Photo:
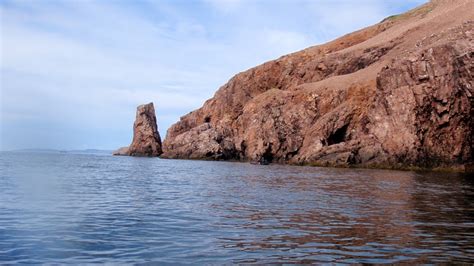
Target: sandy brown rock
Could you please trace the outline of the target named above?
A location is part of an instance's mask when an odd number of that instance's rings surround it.
[[[119,156],[128,156],[129,154],[129,147],[122,147],[112,152],[112,155]]]
[[[133,136],[133,141],[129,147],[123,147],[119,149],[112,154],[116,155],[143,156],[153,157],[154,156],[158,156],[162,154],[162,145],[160,136],[158,130],[154,107],[153,103],[137,106],[136,119],[133,128],[134,133]]]
[[[163,158],[201,158],[340,166],[391,167],[401,168],[414,167],[452,167],[465,168],[473,163],[473,64],[474,2],[465,0],[453,1],[446,0],[431,2],[407,13],[387,19],[376,25],[348,35],[324,45],[316,46],[274,60],[236,75],[199,109],[183,117],[169,129],[165,140]]]

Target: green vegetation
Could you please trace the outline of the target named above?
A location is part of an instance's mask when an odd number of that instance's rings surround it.
[[[433,10],[434,4],[435,3],[431,2],[426,4],[407,12],[402,14],[398,14],[394,15],[384,18],[381,22],[382,23],[390,21],[394,21],[400,19],[406,18],[419,16],[423,17],[425,16]]]
[[[401,14],[396,14],[398,15],[392,15],[383,19],[381,22],[382,23],[389,21],[395,20],[397,18],[401,16]]]

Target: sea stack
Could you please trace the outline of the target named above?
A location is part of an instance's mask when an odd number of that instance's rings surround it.
[[[263,64],[236,75],[198,109],[184,116],[168,130],[163,146],[163,158],[182,158],[248,161],[270,163],[306,164],[319,166],[393,168],[415,169],[419,168],[469,170],[474,162],[473,130],[474,90],[473,76],[474,58],[474,1],[448,1],[434,0],[406,13],[389,17],[376,25],[357,31],[325,44],[311,47]]]
[[[158,156],[162,154],[162,145],[160,136],[158,130],[154,106],[153,102],[152,103],[144,104],[137,107],[137,111],[133,129],[134,129],[133,141],[129,147],[124,147],[117,150],[112,153],[115,155],[142,156],[145,157],[154,157]]]

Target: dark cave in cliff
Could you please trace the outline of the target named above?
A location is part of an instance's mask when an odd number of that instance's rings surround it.
[[[342,127],[336,130],[336,131],[329,135],[327,139],[325,144],[326,144],[329,146],[340,143],[346,141],[348,127],[349,125],[347,124]]]
[[[272,153],[272,145],[270,144],[267,148],[265,152],[260,158],[259,163],[262,165],[267,165],[273,162],[274,157]]]

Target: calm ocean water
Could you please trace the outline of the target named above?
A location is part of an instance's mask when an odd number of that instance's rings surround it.
[[[103,154],[16,153],[4,152],[0,154],[0,263],[218,263],[289,263],[334,262],[338,263],[453,262],[474,263],[474,177],[465,175],[371,170],[333,169],[273,165],[263,166],[240,163],[176,160],[149,158],[115,157]]]

